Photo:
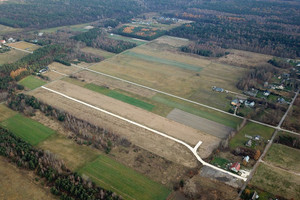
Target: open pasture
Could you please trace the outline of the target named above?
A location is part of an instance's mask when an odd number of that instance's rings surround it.
[[[13,43],[9,43],[6,45],[17,49],[19,49],[33,52],[35,50],[41,47],[35,44],[29,43],[24,41],[20,41],[18,42]]]
[[[218,63],[199,57],[166,50],[159,47],[166,45],[163,43],[154,41],[130,50],[97,64],[92,66],[91,69],[118,77],[127,80],[153,88],[205,104],[227,111],[230,106],[230,99],[234,98],[234,95],[225,93],[217,93],[212,91],[212,86],[218,86],[231,91],[240,92],[235,86],[237,81],[243,76],[246,71],[246,69]]]
[[[134,38],[127,37],[115,34],[110,34],[108,37],[112,39],[125,41],[130,42],[132,42],[138,45],[146,44],[148,41],[143,40]]]
[[[115,54],[101,49],[89,47],[86,47],[80,50],[86,53],[90,53],[98,56],[104,57],[105,59],[113,57]]]
[[[0,156],[0,175],[2,179],[0,182],[0,199],[5,200],[19,200],[17,199],[24,200],[51,200],[58,199],[50,193],[50,189],[42,186],[40,182],[36,182],[35,179],[36,176],[34,172],[23,169],[18,168],[15,163],[10,163],[4,158]]]
[[[21,51],[13,49],[9,49],[11,50],[4,53],[0,53],[0,65],[4,64],[13,63],[24,57],[24,56],[28,55],[28,53]]]
[[[129,168],[101,154],[97,159],[90,163],[89,163],[79,170],[80,173],[85,175],[89,177],[96,183],[100,185],[106,189],[111,190],[121,195],[124,199],[131,200],[138,199],[153,200],[157,200],[166,199],[170,192],[171,191],[164,186],[151,180]]]
[[[1,25],[0,23],[0,35],[7,34],[8,33],[17,32],[21,30],[21,29],[9,27],[10,26]],[[1,0],[0,2],[1,4]]]
[[[50,70],[56,71],[63,74],[69,75],[73,73],[77,70],[79,69],[73,66],[67,66],[57,62],[54,62],[49,65],[48,66]]]
[[[288,199],[300,199],[300,176],[295,175],[287,172],[287,171],[269,166],[263,163],[261,163],[251,181],[250,184],[263,190],[272,194],[277,195],[284,197]]]
[[[300,150],[298,149],[293,148],[280,144],[273,143],[269,151],[268,151],[264,160],[269,163],[277,167],[282,168],[287,170],[291,170],[295,172],[300,173]]]
[[[66,166],[72,170],[77,170],[85,165],[85,164],[94,160],[100,155],[99,151],[91,147],[89,147],[82,145],[77,144],[71,139],[69,139],[64,136],[60,134],[54,134],[42,142],[39,143],[38,147],[45,150],[48,150],[56,155],[65,162]]]
[[[36,145],[47,138],[51,135],[55,133],[55,131],[31,119],[23,116],[21,114],[17,114],[12,117],[7,119],[7,120],[1,122],[0,125],[8,129],[16,135],[32,145]]]
[[[179,164],[190,167],[195,167],[197,162],[192,154],[187,148],[168,139],[124,121],[84,105],[68,99],[59,95],[41,88],[40,88],[29,93],[48,104],[76,116],[81,119],[87,121],[100,127],[103,127],[123,137],[125,137],[134,144],[151,152]],[[111,112],[125,117],[132,120],[163,132],[172,136],[183,140],[194,145],[200,140],[204,142],[199,149],[200,156],[204,158],[209,156],[213,150],[218,146],[220,139],[167,119],[133,106],[89,90],[84,88],[60,81],[56,81],[47,86],[48,87],[80,100]]]
[[[30,75],[23,79],[18,82],[18,84],[22,85],[27,88],[32,90],[37,88],[45,84],[46,84],[46,82],[32,75]]]
[[[6,120],[7,119],[15,115],[16,113],[16,112],[12,110],[3,104],[0,104],[0,121]]]

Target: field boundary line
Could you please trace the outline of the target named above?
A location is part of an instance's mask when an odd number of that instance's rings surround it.
[[[12,48],[16,50],[22,51],[28,53],[33,54],[33,51],[29,51],[21,49],[7,45],[8,44],[4,44],[4,46],[6,46]]]
[[[139,84],[123,79],[107,74],[90,69],[87,67],[83,67],[78,65],[72,64],[72,66],[74,66],[83,70],[85,70],[102,75],[110,78],[118,80],[124,82],[140,87],[153,91],[159,93],[178,99],[194,104],[219,112],[235,117],[242,119],[246,119],[245,117],[242,117],[213,107],[197,102],[181,97],[165,92]],[[272,128],[278,130],[286,131],[286,130],[279,127],[268,124],[254,120],[251,119],[247,119],[249,121],[255,123]],[[297,135],[300,135],[300,134],[295,132],[290,132]],[[94,65],[99,64],[97,63],[91,65],[88,67],[92,67]]]
[[[172,140],[188,148],[194,155],[197,159],[202,165],[207,166],[214,169],[230,175],[236,178],[246,181],[246,178],[242,177],[238,175],[222,169],[208,163],[202,160],[200,156],[198,155],[197,150],[192,147],[186,143],[178,139],[161,132],[138,123],[123,117],[110,112],[105,110],[89,104],[59,92],[43,86],[40,88],[42,88],[49,91],[59,95],[76,102],[104,113],[114,117],[120,119],[129,123],[147,130],[164,137],[168,139]],[[200,140],[197,145],[199,144],[199,147],[202,142]]]
[[[65,76],[69,76],[66,74],[62,73],[55,70],[49,70],[59,74]]]

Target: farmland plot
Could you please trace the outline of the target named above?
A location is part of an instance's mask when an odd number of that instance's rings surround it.
[[[186,98],[215,107],[227,111],[230,106],[230,99],[235,98],[235,95],[224,93],[216,93],[211,90],[212,86],[218,86],[230,91],[241,92],[236,87],[236,82],[243,76],[247,69],[218,63],[198,56],[193,56],[177,52],[176,41],[181,44],[187,42],[176,38],[168,38],[164,40],[159,38],[159,39],[149,43],[130,50],[97,64],[92,66],[91,69],[108,74],[146,86]],[[175,49],[174,51],[169,48],[172,44]],[[171,43],[170,40],[176,40]]]
[[[41,47],[38,45],[37,45],[23,41],[19,41],[21,42],[10,43],[6,45],[12,47],[19,49],[29,51],[33,51]]]
[[[101,127],[106,127],[110,130],[127,138],[137,145],[152,152],[167,158],[176,162],[182,162],[181,164],[189,166],[194,166],[194,159],[192,154],[184,147],[162,137],[120,120],[83,105],[73,102],[56,94],[46,91],[43,89],[39,89],[31,93],[36,97],[49,104],[57,107],[83,119]],[[188,127],[148,112],[138,108],[85,89],[60,81],[55,82],[46,87],[48,87],[66,94],[80,100],[109,111],[158,130],[166,133],[194,145],[200,140],[204,142],[200,147],[199,152],[202,157],[207,157],[218,144],[221,140],[209,135]]]

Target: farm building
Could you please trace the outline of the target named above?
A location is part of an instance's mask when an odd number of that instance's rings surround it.
[[[230,170],[235,172],[239,172],[240,168],[240,163],[237,162],[235,163],[230,166]]]
[[[1,45],[2,44],[5,44],[7,42],[4,40],[0,40]]]
[[[219,87],[214,86],[212,87],[213,91],[218,92],[224,92],[224,89],[223,88],[219,88]]]
[[[251,147],[252,145],[252,140],[251,139],[247,141],[245,145],[248,147]]]
[[[245,101],[245,106],[250,107],[254,107],[255,106],[255,102],[254,101],[250,102],[252,101]]]
[[[231,105],[236,106],[238,106],[240,104],[238,99],[235,99],[231,101]]]
[[[267,90],[262,94],[267,97],[271,94],[270,91]]]
[[[39,69],[39,73],[43,73],[47,71],[49,69],[46,65],[46,67],[43,67],[40,71]]]
[[[253,88],[252,89],[248,91],[244,91],[244,95],[245,94],[249,96],[256,97],[258,92],[258,90]]]

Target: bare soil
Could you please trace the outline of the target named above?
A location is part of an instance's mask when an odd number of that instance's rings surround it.
[[[234,129],[213,121],[194,115],[175,108],[175,109],[168,114],[167,118],[199,130],[217,137],[223,139],[227,138],[227,137]]]
[[[202,177],[201,175],[197,175],[192,178],[192,179],[188,180],[183,189],[184,194],[190,199],[212,200],[231,200],[236,199],[238,192],[237,194],[237,189],[236,189],[217,180],[208,178],[206,177]]]

